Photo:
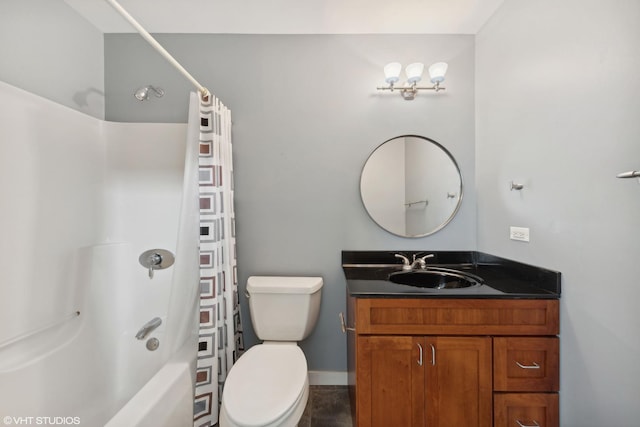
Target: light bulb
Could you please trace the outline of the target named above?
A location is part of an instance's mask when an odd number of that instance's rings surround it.
[[[429,72],[431,83],[439,83],[445,80],[445,75],[447,71],[448,64],[444,62],[433,63],[429,68]]]
[[[399,62],[393,62],[388,64],[384,66],[385,81],[389,84],[393,84],[397,82],[399,78],[401,72],[402,66]]]
[[[405,72],[407,76],[407,81],[411,84],[420,82],[424,67],[424,64],[420,63],[412,63],[407,66]]]

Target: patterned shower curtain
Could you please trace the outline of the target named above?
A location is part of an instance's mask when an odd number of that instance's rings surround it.
[[[212,426],[217,424],[224,382],[231,367],[244,350],[237,284],[232,157],[231,130],[231,112],[214,96],[210,95],[200,101],[199,169],[200,231],[200,322],[194,412],[194,427]]]

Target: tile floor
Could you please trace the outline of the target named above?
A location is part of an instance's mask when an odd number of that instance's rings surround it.
[[[325,386],[317,386],[311,385],[308,402],[298,427],[351,427],[352,423],[348,391],[348,387],[335,385]]]

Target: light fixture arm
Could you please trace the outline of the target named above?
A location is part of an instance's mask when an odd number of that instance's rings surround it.
[[[407,89],[411,90],[415,89],[416,90],[432,90],[436,91],[445,90],[446,88],[440,86],[439,81],[432,86],[428,87],[422,86],[417,86],[415,83],[408,87],[405,87],[398,90],[407,90]],[[377,90],[389,90],[393,92],[395,89],[399,89],[393,84],[389,84],[389,86],[381,86],[377,87]]]
[[[445,87],[440,86],[440,82],[436,82],[433,86],[418,86],[414,83],[407,87],[397,88],[392,82],[387,86],[377,87],[377,90],[388,90],[392,92],[397,89],[399,90],[404,99],[409,100],[413,100],[420,90],[432,90],[438,92],[442,90],[446,90]]]

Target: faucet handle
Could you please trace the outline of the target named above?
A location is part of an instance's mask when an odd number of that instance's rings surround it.
[[[420,260],[424,261],[428,258],[434,258],[435,256],[435,254],[431,253],[432,254],[428,254],[421,257],[418,257],[417,254],[414,254],[413,256],[413,260]]]
[[[175,259],[173,254],[169,251],[164,249],[151,249],[142,253],[139,257],[139,263],[148,270],[148,275],[151,280],[153,278],[155,270],[159,270],[167,268],[173,265]]]
[[[419,264],[421,269],[425,269],[426,267],[426,259],[429,258],[434,258],[436,254],[428,254],[418,258],[417,254],[413,254],[413,262],[412,266],[416,264],[416,262]]]
[[[162,258],[161,254],[155,252],[151,254],[150,254],[147,259],[147,264],[155,266],[155,265],[159,265],[161,264],[163,259]]]
[[[410,260],[404,255],[400,254],[396,254],[394,255],[397,259],[398,258],[402,259],[403,263],[403,267],[402,265],[403,270],[411,270],[412,268]]]
[[[162,263],[162,256],[159,254],[154,252],[150,255],[149,255],[147,259],[148,269],[148,275],[150,279],[153,279],[154,273],[154,269]]]

